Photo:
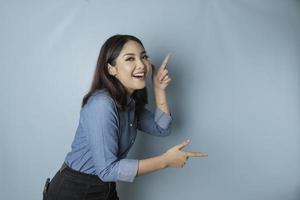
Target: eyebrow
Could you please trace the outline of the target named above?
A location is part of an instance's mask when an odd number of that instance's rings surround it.
[[[133,53],[127,53],[123,55],[123,57],[127,55],[136,55]],[[146,54],[146,51],[142,51],[141,54]]]

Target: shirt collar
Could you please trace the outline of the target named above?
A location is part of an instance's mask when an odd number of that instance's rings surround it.
[[[132,95],[127,93],[126,96],[126,105],[129,106],[133,103],[134,105],[135,101],[133,97],[132,96]]]

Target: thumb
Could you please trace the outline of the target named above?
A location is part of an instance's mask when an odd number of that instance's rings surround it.
[[[189,144],[190,140],[189,139],[184,141],[180,144],[176,145],[176,147],[178,150],[182,150],[184,148]]]

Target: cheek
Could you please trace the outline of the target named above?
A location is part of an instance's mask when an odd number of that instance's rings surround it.
[[[123,71],[121,76],[123,80],[127,81],[125,80],[130,80],[134,77],[132,77],[132,72],[130,71]]]
[[[124,64],[124,66],[123,64],[121,68],[120,66],[119,73],[122,74],[123,77],[130,76],[132,75],[133,71],[133,67],[129,64]]]
[[[132,77],[133,71],[133,67],[128,66],[130,67],[126,68],[126,72],[125,70],[126,76],[128,76],[130,79]]]

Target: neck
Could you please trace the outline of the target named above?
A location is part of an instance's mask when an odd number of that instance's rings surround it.
[[[131,96],[133,94],[134,90],[127,90],[127,95]]]

